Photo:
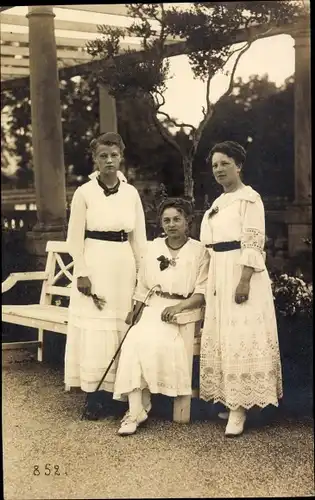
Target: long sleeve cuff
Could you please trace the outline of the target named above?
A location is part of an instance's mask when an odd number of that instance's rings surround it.
[[[205,296],[206,294],[206,286],[198,286],[194,289],[193,294],[201,294]]]
[[[143,292],[139,291],[136,290],[133,296],[133,300],[139,301],[140,302],[144,302],[147,294]]]
[[[266,269],[265,260],[265,252],[261,252],[257,250],[248,248],[243,248],[241,252],[240,264],[246,266],[253,268],[255,272],[260,272],[265,270]]]
[[[77,277],[86,277],[90,275],[88,268],[85,264],[84,259],[76,261],[74,261],[74,272]]]

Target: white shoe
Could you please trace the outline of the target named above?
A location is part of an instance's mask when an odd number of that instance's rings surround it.
[[[219,412],[218,415],[219,418],[223,420],[228,420],[229,416],[229,412]]]
[[[229,437],[237,436],[242,434],[244,429],[244,425],[246,420],[246,414],[245,410],[242,408],[240,409],[234,410],[230,410],[230,412],[227,425],[225,431],[225,435]]]
[[[144,409],[142,409],[140,413],[135,417],[128,411],[121,421],[121,425],[119,431],[118,429],[118,434],[123,436],[126,435],[131,435],[135,433],[137,429],[138,426],[143,423],[148,419],[148,415]]]
[[[130,414],[130,410],[127,410],[127,411],[121,420],[121,423],[125,421],[128,417],[129,419]],[[152,404],[150,402],[149,405],[146,407],[144,409],[147,414],[148,415],[152,408]]]

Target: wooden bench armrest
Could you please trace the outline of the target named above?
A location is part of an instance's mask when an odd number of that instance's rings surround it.
[[[198,309],[188,310],[186,311],[176,315],[174,319],[175,319],[175,321],[178,325],[182,325],[191,323],[195,323],[203,319],[204,317],[204,310],[205,309],[202,308]]]
[[[33,272],[29,272],[11,273],[8,277],[2,284],[2,293],[4,293],[11,289],[17,282],[22,281],[26,281],[43,280],[47,278],[48,277],[46,272],[44,271],[37,271]]]

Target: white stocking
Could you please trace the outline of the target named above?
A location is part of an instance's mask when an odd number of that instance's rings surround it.
[[[128,396],[130,414],[134,416],[138,416],[141,412],[143,410],[142,399],[142,390],[140,389],[136,389],[129,393]]]
[[[151,402],[151,394],[148,388],[144,388],[142,391],[142,404],[144,408],[145,409],[146,409],[150,406]]]

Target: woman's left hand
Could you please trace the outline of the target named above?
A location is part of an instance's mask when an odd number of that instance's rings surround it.
[[[235,296],[235,302],[238,304],[240,304],[247,301],[249,296],[250,287],[250,283],[248,282],[246,282],[240,281],[236,289]]]
[[[163,321],[167,322],[171,322],[174,320],[174,316],[177,314],[181,313],[183,311],[183,307],[179,304],[176,304],[178,305],[166,307],[163,311],[161,315],[162,322]]]

